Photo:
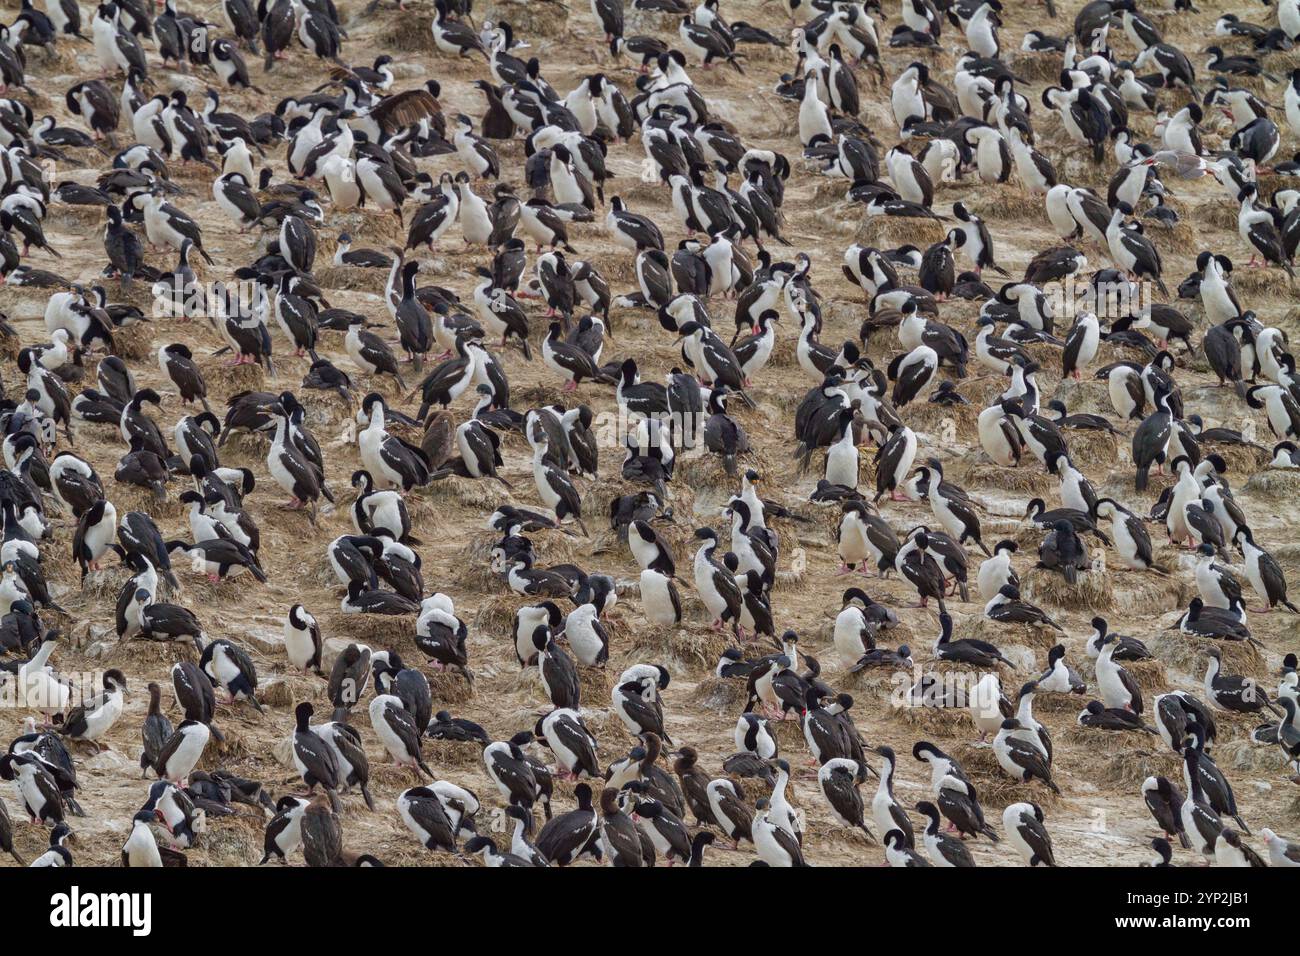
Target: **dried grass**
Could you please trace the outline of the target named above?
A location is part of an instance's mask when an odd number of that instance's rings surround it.
[[[1018,468],[1005,468],[988,459],[982,450],[972,452],[960,459],[956,470],[965,486],[979,486],[992,487],[1019,496],[1044,497],[1051,494],[1055,487],[1055,480],[1043,471],[1036,460],[1024,459]]]
[[[978,444],[977,418],[979,411],[974,405],[955,407],[949,407],[920,400],[907,409],[907,423],[917,434],[919,440],[930,442],[943,449],[951,450],[954,438],[968,444]]]
[[[105,667],[117,667],[127,673],[127,668],[139,668],[162,665],[168,668],[174,663],[186,659],[197,661],[197,655],[192,644],[177,642],[138,640],[118,641],[110,645],[102,660]]]
[[[460,505],[489,512],[499,503],[509,498],[506,491],[500,484],[489,479],[481,480],[451,475],[432,482],[411,495],[410,500],[422,500],[429,504],[436,502],[443,504]]]
[[[473,687],[459,671],[450,669],[442,671],[433,671],[426,673],[435,705],[446,706],[465,704],[474,697]]]
[[[487,11],[482,15],[496,22],[507,18],[520,36],[555,38],[565,35],[570,15],[570,8],[562,2],[548,2],[521,4],[496,0],[487,4]]]
[[[938,220],[907,217],[883,216],[864,216],[854,233],[857,242],[882,249],[887,249],[910,243],[922,249],[943,240],[949,224]]]
[[[452,566],[452,575],[458,586],[464,589],[490,593],[501,588],[502,577],[490,568],[490,553],[497,540],[494,536],[487,534],[471,535],[469,542],[460,551]]]
[[[638,659],[663,663],[670,661],[678,663],[683,669],[698,666],[710,667],[715,665],[723,652],[735,643],[734,636],[728,631],[716,632],[711,627],[683,624],[676,628],[648,627],[633,637],[628,648],[629,655]]]
[[[1032,670],[1036,667],[1038,658],[1045,657],[1046,651],[1059,642],[1062,634],[1051,627],[1001,623],[990,620],[981,614],[966,627],[962,628],[956,637],[966,637],[987,641],[999,647],[1007,658],[1017,662],[1017,666],[1025,666]],[[1018,655],[1008,649],[1014,645],[1019,645],[1032,652],[1028,660],[1020,660]]]
[[[387,274],[383,270],[347,265],[340,266],[328,265],[317,265],[314,270],[314,275],[322,289],[330,291],[364,291],[381,294],[385,288]]]
[[[1032,82],[1054,83],[1058,79],[1061,67],[1059,54],[1052,52],[1041,53],[1022,51],[1011,56],[1009,64],[1012,73],[1025,80]]]
[[[1046,607],[1098,612],[1111,609],[1114,605],[1113,592],[1113,576],[1105,572],[1080,572],[1075,585],[1070,585],[1060,573],[1043,569],[1032,568],[1021,576],[1021,590],[1026,600]]]
[[[1217,743],[1214,749],[1214,760],[1221,768],[1239,771],[1265,774],[1271,777],[1286,770],[1290,765],[1279,747],[1252,743],[1249,739],[1233,739]]]
[[[471,632],[492,635],[504,635],[513,633],[515,613],[519,608],[536,602],[532,599],[517,595],[512,592],[507,595],[502,595],[490,598],[480,606],[473,619]]]
[[[578,666],[578,674],[581,691],[581,698],[588,707],[605,707],[611,699],[613,683],[618,674],[611,673],[607,665],[603,667],[594,667]]]
[[[720,714],[731,714],[740,711],[746,701],[746,683],[738,679],[725,679],[712,676],[698,681],[690,697],[691,703]]]
[[[1148,776],[1165,776],[1176,781],[1180,776],[1181,761],[1178,755],[1165,748],[1159,738],[1138,731],[1110,732],[1076,725],[1065,732],[1063,741],[1078,746],[1083,757],[1079,769],[1091,780],[1128,792],[1140,787]]]
[[[1084,467],[1089,463],[1097,463],[1112,462],[1116,460],[1118,447],[1123,439],[1108,432],[1092,430],[1071,430],[1066,433],[1071,459]]]
[[[891,692],[893,679],[896,669],[890,666],[870,667],[854,673],[845,672],[840,679],[841,689],[851,692],[855,698],[864,698],[872,700],[888,700]]]
[[[974,212],[990,222],[1022,222],[1031,221],[1043,215],[1044,202],[1043,197],[1029,193],[1007,182],[992,188],[990,195],[978,197],[969,204]]]
[[[966,708],[954,707],[904,706],[892,708],[891,714],[916,730],[918,736],[947,738],[971,730],[969,713]]]
[[[393,19],[392,23],[384,27],[378,36],[379,42],[383,48],[398,52],[407,52],[424,53],[441,59],[445,56],[437,48],[432,35],[432,18],[408,13],[399,13]]]
[[[704,453],[681,458],[675,466],[674,477],[674,484],[686,484],[693,488],[720,488],[728,491],[736,485],[739,479],[727,474],[721,457],[711,453]],[[746,468],[751,466],[747,455],[737,458],[737,476]]]
[[[179,493],[177,486],[180,480],[188,481],[188,479],[175,479],[164,486],[168,496],[165,501],[157,498],[152,489],[144,488],[137,485],[119,482],[114,479],[110,487],[106,488],[106,492],[116,508],[120,517],[129,511],[142,511],[158,522],[180,519],[186,511],[175,498]]]
[[[1211,641],[1184,634],[1175,630],[1163,630],[1146,641],[1153,655],[1168,665],[1198,675],[1204,672],[1207,659],[1203,649],[1215,645],[1221,650],[1223,670],[1227,673],[1244,675],[1261,674],[1267,665],[1258,648],[1250,642],[1238,641]]]
[[[353,416],[353,408],[336,392],[328,392],[311,389],[300,389],[297,394],[306,414],[306,424],[325,433],[319,437],[328,437],[328,433],[337,429],[341,435],[344,423],[351,421]]]
[[[268,390],[266,374],[261,365],[246,363],[231,366],[227,360],[216,363],[209,363],[205,368],[204,375],[212,395],[232,395],[242,391],[255,391]]]
[[[1263,497],[1294,500],[1300,491],[1300,470],[1278,469],[1269,469],[1252,474],[1243,487],[1246,492]]]
[[[1162,576],[1154,572],[1134,572],[1112,571],[1114,606],[1124,612],[1147,615],[1186,607],[1194,591],[1194,584],[1176,575]],[[1162,555],[1158,549],[1154,556],[1156,561],[1168,566],[1174,562],[1171,556]]]
[[[153,329],[151,323],[143,322],[113,330],[113,353],[130,362],[140,361],[151,357],[154,351]]]
[[[436,771],[452,768],[463,770],[480,767],[482,763],[482,751],[478,745],[472,742],[465,743],[449,741],[425,739],[423,746],[427,763]]]
[[[1245,301],[1289,301],[1295,297],[1296,289],[1294,284],[1280,267],[1252,269],[1243,268],[1235,270],[1232,277],[1234,286],[1239,296]],[[1232,222],[1235,227],[1236,213],[1232,214]]]
[[[390,615],[341,613],[331,618],[333,634],[377,648],[389,648],[397,646],[415,632],[415,615]]]
[[[1143,691],[1154,694],[1163,692],[1170,686],[1164,662],[1158,659],[1123,662],[1124,668],[1131,674],[1138,685]]]

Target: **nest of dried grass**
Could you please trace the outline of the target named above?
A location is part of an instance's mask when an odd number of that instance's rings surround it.
[[[395,647],[415,632],[415,615],[392,615],[341,613],[331,617],[332,633],[344,638],[379,648]]]
[[[1294,297],[1296,291],[1294,284],[1280,267],[1250,269],[1245,268],[1234,270],[1233,284],[1239,296],[1248,301],[1259,299],[1264,300],[1285,301]],[[1236,223],[1236,212],[1231,217],[1233,227]]]
[[[776,738],[780,754],[787,755],[806,749],[806,742],[803,733],[801,722],[792,712],[786,719],[779,719],[773,718],[768,721],[768,726]]]
[[[581,691],[581,698],[588,706],[605,707],[611,699],[613,683],[617,676],[611,673],[607,667],[588,667],[579,665],[577,669]]]
[[[884,701],[889,700],[892,692],[894,675],[897,671],[891,667],[884,666],[880,667],[871,667],[852,673],[845,671],[839,681],[842,689],[851,692],[855,698]]]
[[[1040,690],[1035,694],[1033,705],[1035,713],[1045,713],[1067,715],[1072,719],[1083,709],[1089,699],[1086,695],[1063,693],[1048,693]]]
[[[946,223],[940,220],[890,216],[864,216],[853,234],[859,243],[886,249],[909,243],[923,249],[944,239],[947,229]]]
[[[1079,572],[1076,585],[1070,585],[1060,573],[1034,567],[1021,576],[1021,591],[1025,598],[1032,603],[1058,608],[1086,611],[1103,611],[1113,608],[1113,576],[1105,572]]]
[[[258,751],[260,747],[259,743],[249,741],[234,721],[230,712],[217,714],[214,720],[224,739],[218,742],[214,734],[209,741],[199,765],[200,769],[209,770],[219,769],[237,760],[242,759]]]
[[[497,0],[488,5],[487,12],[483,15],[496,22],[507,18],[520,36],[557,38],[565,36],[571,10],[563,3],[539,3],[519,4]]]
[[[113,487],[110,497],[120,516],[129,511],[143,511],[158,522],[180,519],[185,511],[175,497],[180,492],[173,483],[166,486],[167,499],[159,499],[151,489],[114,480]]]
[[[340,233],[347,232],[356,246],[371,246],[390,254],[392,245],[403,246],[406,236],[406,230],[395,215],[390,212],[358,209],[333,213],[330,225]],[[337,248],[336,236],[322,235],[318,249],[317,262],[323,266],[331,260]],[[377,269],[354,269],[378,277],[381,289],[387,275],[387,270]],[[319,279],[322,270],[317,269],[315,273]]]
[[[1204,223],[1216,229],[1229,230],[1236,230],[1238,210],[1231,205],[1223,202],[1212,202],[1202,205],[1198,210],[1198,218]],[[1244,277],[1246,270],[1234,270],[1233,277],[1234,286],[1240,286],[1240,279]]]
[[[1030,82],[1055,83],[1060,75],[1060,64],[1059,55],[1053,52],[1041,53],[1023,51],[1012,55],[1009,66],[1013,74]]]
[[[242,391],[266,390],[266,375],[261,365],[246,363],[231,366],[227,361],[214,364],[208,364],[204,373],[211,394],[220,395],[232,395]]]
[[[336,392],[328,392],[312,389],[303,389],[298,392],[300,401],[306,411],[306,423],[313,428],[325,430],[339,428],[343,423],[352,419],[353,408]]]
[[[207,866],[226,867],[251,866],[256,865],[262,857],[263,829],[262,822],[253,817],[236,814],[210,823],[196,848]],[[192,860],[195,854],[193,849],[187,852],[187,860]]]
[[[1159,238],[1159,246],[1174,249],[1183,249],[1200,248],[1203,244],[1199,231],[1188,213],[1178,209],[1180,220],[1171,226],[1165,226],[1153,221],[1145,221],[1152,236]]]
[[[1258,648],[1253,643],[1242,641],[1212,641],[1184,634],[1175,630],[1163,630],[1148,640],[1147,645],[1154,655],[1167,665],[1199,675],[1205,671],[1207,657],[1203,650],[1210,646],[1217,646],[1221,651],[1223,668],[1226,673],[1248,675],[1261,673],[1267,665]]]
[[[812,201],[819,207],[841,203],[845,201],[849,183],[845,180],[838,178],[824,178],[817,181],[814,189]]]
[[[478,744],[426,739],[423,745],[426,762],[436,771],[442,771],[448,767],[463,770],[480,767],[482,763],[482,752]]]
[[[151,357],[154,352],[153,341],[153,330],[151,324],[146,322],[139,322],[113,330],[113,353],[128,361],[138,361]]]
[[[1276,469],[1271,468],[1252,474],[1243,488],[1250,493],[1266,497],[1294,499],[1300,491],[1300,470]]]
[[[695,488],[721,486],[729,489],[735,486],[739,479],[739,471],[750,466],[745,457],[737,458],[737,477],[727,475],[721,456],[706,452],[682,457],[674,468],[674,482],[687,484]]]
[[[690,699],[691,703],[717,713],[735,713],[742,709],[746,701],[746,683],[738,679],[725,679],[714,676],[710,676],[697,682]]]
[[[331,291],[360,291],[381,294],[385,286],[386,274],[382,270],[349,265],[337,266],[331,265],[317,265],[313,271],[320,288]]]
[[[992,222],[1007,221],[1021,223],[1033,221],[1042,214],[1044,202],[1041,196],[1026,192],[1010,184],[995,186],[987,195],[976,198],[970,204],[974,211],[982,217]]]
[[[1290,765],[1279,746],[1256,744],[1247,739],[1234,739],[1217,743],[1213,753],[1215,761],[1220,767],[1235,770],[1255,772],[1272,775],[1286,770]]]
[[[278,677],[260,681],[257,691],[257,698],[264,706],[280,708],[293,706],[297,700],[305,699],[308,695],[299,690],[286,679]]]
[[[1111,462],[1115,461],[1120,438],[1108,432],[1093,430],[1071,430],[1066,434],[1071,457],[1074,461],[1083,463],[1094,462]]]
[[[510,634],[514,625],[515,613],[519,608],[536,602],[531,599],[511,593],[490,598],[481,604],[473,619],[472,632],[492,635]]]
[[[173,664],[185,659],[198,660],[192,644],[179,642],[140,640],[130,641],[117,641],[109,645],[101,660],[105,667],[117,667],[127,672],[126,668],[134,668],[138,671],[160,667],[169,668]]]
[[[411,499],[422,499],[428,502],[438,502],[462,505],[479,510],[488,509],[489,511],[508,497],[506,489],[495,481],[473,479],[450,475],[422,487],[417,494],[412,494]]]
[[[1170,686],[1164,662],[1158,659],[1147,660],[1123,662],[1123,666],[1132,676],[1142,690],[1149,693],[1160,693]]]
[[[628,654],[639,659],[663,662],[666,660],[676,662],[683,667],[698,666],[712,667],[717,662],[723,652],[735,643],[734,636],[728,631],[715,631],[710,627],[683,623],[677,629],[647,626],[632,637],[628,649]]]
[[[1178,755],[1164,748],[1159,738],[1140,732],[1111,732],[1075,726],[1063,733],[1063,740],[1078,746],[1081,754],[1081,770],[1085,771],[1088,779],[1129,792],[1139,787],[1146,778],[1153,775],[1179,779],[1181,762]]]
[[[915,729],[921,736],[946,738],[970,730],[970,717],[966,708],[956,707],[916,706],[893,707],[890,713]]]
[[[453,563],[453,576],[459,588],[490,593],[500,589],[502,579],[490,566],[490,552],[496,541],[491,535],[479,534],[470,537],[470,541],[461,549]]]
[[[998,488],[1005,492],[1046,498],[1055,488],[1055,480],[1041,469],[1035,460],[1023,460],[1019,468],[1007,468],[999,465],[987,458],[982,449],[968,454],[958,461],[962,481],[967,487],[978,486]]]
[[[1060,641],[1060,633],[1051,628],[1014,624],[1004,624],[990,620],[981,614],[960,627],[956,637],[984,640],[997,646],[1007,658],[1030,670],[1034,670],[1040,657],[1045,657],[1046,651]],[[937,663],[936,667],[941,670],[951,669],[964,673],[970,670],[969,666],[952,663]],[[1013,649],[1017,645],[1028,650],[1027,654],[1018,653]],[[1002,669],[1003,665],[999,665],[999,673],[1006,673]]]
[[[977,420],[978,410],[973,406],[949,407],[924,401],[913,404],[907,409],[907,423],[918,435],[918,439],[929,441],[947,450],[952,450],[955,439],[970,444],[978,442]]]
[[[463,704],[472,699],[474,695],[473,686],[462,673],[453,669],[440,671],[432,670],[425,673],[430,685],[431,695],[436,705],[443,706]]]
[[[407,12],[398,14],[375,37],[382,48],[394,51],[427,53],[441,58],[445,56],[437,48],[432,35],[432,17],[420,16]]]
[[[1113,585],[1114,606],[1121,611],[1148,615],[1155,611],[1163,612],[1185,607],[1193,594],[1193,585],[1188,581],[1175,575],[1163,576],[1153,572],[1117,572],[1110,574]],[[1162,555],[1157,548],[1154,558],[1167,567],[1174,563],[1175,557]]]
[[[812,578],[805,567],[793,567],[789,569],[777,571],[772,590],[784,593],[795,593],[806,591],[812,582]]]

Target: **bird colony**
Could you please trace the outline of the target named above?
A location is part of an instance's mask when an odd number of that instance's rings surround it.
[[[1300,726],[1298,719],[1300,384],[1289,342],[1300,316],[1292,273],[1300,215],[1300,1],[1035,0],[547,0],[104,2],[21,0],[0,27],[0,526],[0,863],[48,866],[999,866],[1300,865]]]

